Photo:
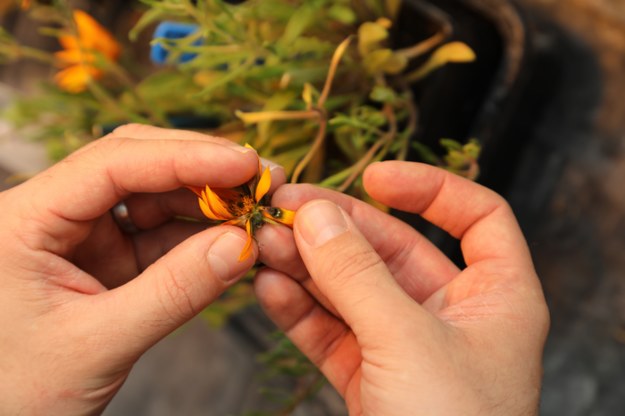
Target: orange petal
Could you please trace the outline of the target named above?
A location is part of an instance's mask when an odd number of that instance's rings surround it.
[[[214,220],[219,221],[223,220],[223,219],[216,215],[211,209],[207,203],[203,198],[198,198],[200,208],[203,214],[208,218]]]
[[[255,196],[255,201],[258,202],[267,194],[271,185],[271,175],[269,167],[266,167],[261,176],[256,187]]]
[[[295,216],[295,212],[287,209],[281,208],[274,208],[264,207],[262,210],[263,217],[267,219],[267,222],[274,223],[279,223],[288,226],[292,228]],[[273,211],[277,211],[279,215],[272,215],[270,212]]]
[[[248,236],[246,243],[241,253],[240,254],[238,261],[240,262],[245,260],[252,254],[253,250],[253,240],[251,222],[252,221],[248,220],[245,225]]]
[[[203,188],[194,186],[187,186],[185,187],[194,193],[199,197],[201,198],[202,194]]]
[[[94,79],[98,78],[102,75],[100,71],[92,67],[84,65],[72,65],[59,72],[55,76],[55,81],[60,88],[71,93],[79,93],[85,90],[90,81]]]
[[[284,225],[291,227],[293,225],[296,212],[294,211],[282,208],[279,208],[281,212],[281,214],[280,218],[274,218],[276,221]]]
[[[222,220],[229,220],[235,218],[228,210],[226,205],[217,194],[210,189],[208,185],[206,185],[205,190],[202,195],[204,200],[210,208],[211,211]]]
[[[78,33],[79,38],[82,48],[87,49],[95,49],[111,59],[116,59],[120,52],[120,47],[118,43],[110,33],[92,17],[82,10],[74,10],[73,15]]]
[[[61,46],[65,49],[74,49],[78,50],[80,48],[78,39],[74,36],[68,35],[61,35],[58,39]]]
[[[63,64],[69,65],[74,64],[93,63],[95,60],[95,55],[91,53],[85,52],[79,49],[70,48],[72,49],[66,49],[59,51],[55,52],[55,57]]]

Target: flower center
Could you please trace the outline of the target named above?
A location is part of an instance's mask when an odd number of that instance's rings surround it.
[[[236,200],[231,202],[228,207],[230,212],[236,217],[240,217],[249,213],[254,209],[256,203],[252,196],[248,196],[246,195]]]

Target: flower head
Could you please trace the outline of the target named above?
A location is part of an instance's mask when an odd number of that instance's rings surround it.
[[[267,194],[271,185],[271,175],[268,167],[263,168],[259,160],[259,170],[257,175],[246,184],[235,188],[211,188],[207,185],[203,188],[189,187],[198,196],[199,205],[202,212],[206,217],[221,224],[235,225],[243,228],[247,231],[248,237],[247,242],[239,257],[240,262],[251,256],[254,233],[266,223],[274,224],[278,223],[289,226],[293,224],[295,212],[287,209],[268,206]]]
[[[55,82],[63,89],[69,92],[76,93],[84,91],[90,80],[100,78],[104,73],[95,64],[97,56],[101,55],[110,60],[116,60],[120,53],[120,46],[111,34],[86,12],[79,10],[74,10],[73,14],[76,30],[76,34],[64,34],[59,37],[59,41],[64,49],[54,54],[64,69],[56,73]]]

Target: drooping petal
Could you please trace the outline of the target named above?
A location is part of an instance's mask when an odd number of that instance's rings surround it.
[[[239,262],[246,260],[252,253],[253,251],[253,239],[251,221],[248,219],[245,225],[246,231],[248,236],[247,239],[246,243],[239,257]]]
[[[269,167],[266,167],[262,173],[256,187],[255,194],[255,200],[258,204],[261,200],[268,192],[271,185],[271,175]]]
[[[207,203],[203,198],[198,198],[200,208],[202,212],[207,218],[218,221],[219,221],[223,220],[213,212]]]
[[[226,205],[216,193],[212,191],[207,184],[204,191],[202,194],[203,198],[212,212],[221,220],[229,220],[235,218],[229,211]]]

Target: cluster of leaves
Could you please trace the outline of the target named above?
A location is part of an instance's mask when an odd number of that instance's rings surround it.
[[[365,198],[359,176],[370,162],[390,158],[404,160],[411,148],[416,148],[425,160],[471,178],[478,175],[479,144],[474,140],[464,145],[449,139],[441,141],[448,154],[442,157],[412,140],[418,127],[418,114],[411,86],[441,66],[451,62],[468,62],[474,59],[473,52],[464,44],[447,41],[445,32],[436,33],[409,48],[393,49],[390,32],[401,5],[399,0],[249,0],[235,4],[220,0],[141,0],[142,16],[123,43],[134,42],[157,22],[174,20],[195,25],[197,29],[185,37],[153,39],[168,52],[167,63],[159,67],[137,60],[130,47],[125,47],[119,61],[96,59],[93,63],[106,75],[101,79],[91,81],[83,93],[66,92],[49,81],[36,96],[19,98],[3,115],[17,126],[29,126],[32,134],[49,144],[53,158],[58,159],[119,124],[138,122],[170,127],[190,127],[254,146],[263,156],[283,165],[292,180],[317,183]],[[69,4],[64,0],[31,3],[29,13],[42,24],[42,31],[52,36],[75,29]],[[271,367],[284,374],[297,370],[295,376],[313,380],[303,392],[309,395],[319,383],[310,366],[304,365],[293,347],[279,341],[277,350],[264,357]],[[240,285],[204,314],[212,323],[219,324],[233,312],[249,304],[252,295],[248,285]],[[0,56],[6,61],[28,58],[55,64],[55,55],[20,45],[6,31],[0,30]]]
[[[411,48],[396,50],[392,48],[389,32],[401,3],[397,0],[250,0],[237,5],[218,0],[196,2],[189,0],[143,0],[143,16],[129,34],[130,42],[158,21],[173,20],[197,25],[197,30],[181,39],[153,39],[168,51],[168,64],[159,68],[136,59],[127,47],[119,63],[103,60],[96,62],[107,75],[104,79],[90,82],[87,91],[78,94],[66,92],[53,85],[47,85],[40,95],[19,100],[3,114],[19,126],[38,126],[34,133],[49,143],[54,159],[59,158],[97,136],[122,123],[139,122],[172,127],[192,126],[254,146],[262,155],[282,164],[293,179],[318,183],[362,196],[358,188],[358,176],[370,161],[391,157],[404,160],[417,127],[417,112],[410,85],[447,62],[472,60],[472,52],[463,43],[444,44],[445,37],[438,33]],[[55,37],[62,28],[72,28],[70,7],[64,0],[56,0],[50,5],[33,2],[30,12],[33,17],[42,22],[44,32]],[[19,45],[4,31],[0,37],[0,55],[7,59],[26,57],[54,62],[53,56]],[[409,61],[429,53],[431,57],[416,70],[407,71]],[[194,57],[183,62],[179,59],[190,54]],[[435,162],[446,167],[446,161],[440,158]]]

